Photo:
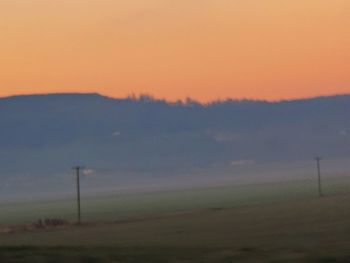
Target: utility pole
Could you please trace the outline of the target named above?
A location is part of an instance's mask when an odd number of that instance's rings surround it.
[[[317,163],[317,168],[318,184],[318,191],[319,197],[322,197],[323,195],[322,191],[321,176],[320,162],[322,159],[322,158],[318,156],[318,157],[315,158],[315,159]]]
[[[72,168],[76,173],[76,181],[77,199],[77,217],[78,223],[80,226],[81,222],[81,209],[80,186],[80,170],[84,168],[80,166],[77,166]]]

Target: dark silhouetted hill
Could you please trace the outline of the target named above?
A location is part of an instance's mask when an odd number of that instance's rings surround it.
[[[64,171],[75,164],[82,164],[105,171],[171,173],[216,165],[223,165],[246,160],[257,162],[298,160],[309,159],[319,154],[331,157],[348,157],[350,153],[350,96],[346,95],[277,102],[252,101],[246,100],[239,101],[231,100],[203,105],[190,100],[186,102],[170,103],[145,96],[140,98],[114,99],[94,94],[53,94],[49,95],[17,96],[0,99],[0,173],[4,177],[20,174],[39,175]]]

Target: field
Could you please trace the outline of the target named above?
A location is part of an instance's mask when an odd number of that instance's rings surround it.
[[[84,198],[83,215],[87,223],[80,226],[70,226],[62,228],[0,234],[0,262],[227,262],[350,262],[350,196],[346,191],[350,187],[348,178],[339,178],[328,183],[324,189],[326,196],[318,199],[316,185],[310,181],[287,182],[244,185],[202,189],[190,189],[181,191],[101,196],[88,196]],[[3,224],[27,224],[44,217],[74,219],[74,200],[67,199],[55,201],[3,204],[0,211]]]

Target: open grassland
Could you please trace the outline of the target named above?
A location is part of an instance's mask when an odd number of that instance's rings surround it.
[[[231,208],[240,207],[246,205],[254,205],[284,202],[296,200],[303,200],[317,197],[317,180],[307,180],[300,180],[251,184],[232,185],[217,187],[180,190],[174,191],[135,193],[129,193],[118,194],[117,192],[108,194],[94,196],[82,193],[82,211],[84,220],[91,221],[110,221],[132,217],[164,213],[169,213],[221,207],[219,208]],[[0,224],[28,224],[44,218],[58,218],[72,221],[76,219],[76,204],[75,195],[70,197],[56,200],[51,199],[21,202],[8,202],[0,204]],[[323,187],[323,191],[327,196],[340,195],[350,193],[350,176],[324,178]]]
[[[130,195],[119,197],[90,198],[92,204],[85,209],[95,212],[84,216],[93,219],[103,217],[100,223],[95,222],[78,226],[70,226],[60,229],[50,229],[27,232],[19,232],[0,235],[0,262],[215,262],[350,262],[350,195],[331,193],[328,188],[328,197],[317,198],[314,185],[300,182],[294,185],[282,183],[263,185],[251,185],[166,193]],[[68,203],[63,205],[61,200],[56,205],[58,209],[53,211],[68,214]],[[113,208],[109,213],[101,213],[108,207]]]

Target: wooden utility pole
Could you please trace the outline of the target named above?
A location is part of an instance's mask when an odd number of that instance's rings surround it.
[[[78,224],[81,224],[81,206],[80,189],[80,170],[84,168],[80,166],[75,166],[77,167],[73,167],[73,171],[74,169],[76,173],[76,181],[77,199],[77,220]]]
[[[319,197],[322,197],[323,196],[322,189],[321,175],[320,162],[322,159],[322,158],[318,156],[318,157],[315,158],[315,159],[317,163],[317,168],[318,184],[318,191]]]

